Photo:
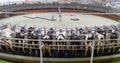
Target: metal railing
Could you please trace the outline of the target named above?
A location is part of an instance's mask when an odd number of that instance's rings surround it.
[[[10,38],[0,37],[0,49],[1,51],[3,46],[7,46],[11,47],[11,45],[13,49],[15,48],[22,49],[24,51],[23,54],[26,50],[24,49],[28,49],[30,54],[31,54],[31,51],[34,50],[39,50],[40,52],[40,59],[41,61],[39,62],[43,63],[43,52],[46,47],[50,49],[51,50],[55,50],[60,51],[58,50],[66,51],[64,50],[70,51],[74,51],[72,52],[79,51],[86,51],[86,47],[88,47],[88,50],[91,50],[91,54],[90,63],[93,63],[93,60],[95,52],[93,51],[98,50],[98,46],[100,50],[101,49],[106,49],[110,50],[111,48],[116,48],[119,50],[116,52],[119,52],[120,44],[120,39],[109,39],[101,40],[101,44],[102,43],[104,42],[104,44],[102,45],[98,45],[98,44],[100,41],[100,40],[94,39],[96,40],[49,40],[33,39],[24,39],[14,38]],[[111,40],[113,41],[117,41],[112,45],[114,46],[111,47],[112,42],[111,44]],[[90,44],[91,46],[86,45],[85,42],[89,42],[92,44]],[[45,42],[48,43],[52,43],[46,46],[45,43]],[[5,40],[10,40],[11,42],[8,41],[8,42]],[[37,42],[36,44],[34,43]],[[77,44],[72,44],[75,43]],[[105,52],[107,51],[102,51]],[[117,51],[112,51],[115,52]],[[19,42],[20,41],[22,42]]]
[[[48,43],[46,42],[51,43],[49,46],[51,47],[51,49],[57,50],[58,47],[61,46],[65,48],[64,50],[73,50],[71,49],[70,48],[74,46],[77,47],[76,50],[85,50],[86,44],[85,46],[85,42],[91,42],[91,46],[93,41],[94,43],[95,41],[95,47],[97,47],[99,46],[97,45],[99,40],[46,40],[36,39],[38,40],[34,39],[22,39],[14,38],[10,38],[8,39],[12,41],[12,45],[13,47],[24,48],[28,48],[28,49],[32,46],[40,46],[38,45],[42,42],[43,44],[44,42]],[[119,43],[120,39],[104,39],[106,40],[101,40],[101,43],[103,41],[106,43],[102,45],[104,46],[105,49],[111,48],[109,47],[111,42],[109,42],[114,40],[115,42],[115,40],[118,42],[114,43],[115,46],[113,47],[117,47],[115,48],[120,47],[120,41]],[[0,44],[1,45],[5,46],[6,45],[4,41],[1,41],[6,38],[0,38],[1,39]],[[39,42],[37,44],[33,44],[32,45],[32,41],[34,43],[35,41]],[[67,44],[68,43],[79,43],[74,45],[72,44]],[[38,48],[34,47],[30,49],[39,49],[39,47]],[[64,43],[66,44],[62,44],[61,45],[57,43]],[[17,40],[19,41],[23,41],[21,42],[16,42]],[[100,49],[103,48],[103,47],[100,47]],[[55,43],[57,44],[52,44],[53,43]],[[68,46],[69,48],[69,49],[67,48]],[[27,47],[22,47],[25,46]],[[94,48],[96,49],[98,48]],[[55,47],[57,48],[54,48]]]

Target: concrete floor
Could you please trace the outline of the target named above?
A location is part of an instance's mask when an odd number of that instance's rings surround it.
[[[47,13],[35,13],[23,15],[16,16],[5,19],[0,20],[5,23],[9,23],[23,25],[32,26],[36,26],[34,25],[41,27],[45,27],[43,26],[49,27],[64,28],[69,28],[80,27],[78,28],[82,27],[86,27],[84,26],[91,27],[97,26],[110,25],[116,25],[120,23],[113,20],[106,18],[92,15],[88,15],[77,13],[62,13],[62,22],[59,21],[59,17],[58,13],[54,12],[49,12]],[[55,20],[56,18],[56,21],[51,21],[52,17],[52,15]],[[80,20],[76,21],[70,19],[76,19],[76,18]]]

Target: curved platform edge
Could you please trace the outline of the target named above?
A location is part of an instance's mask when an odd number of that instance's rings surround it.
[[[17,62],[30,62],[39,63],[40,61],[40,57],[29,57],[25,56],[13,55],[2,53],[0,53],[0,58],[6,60]],[[43,61],[46,62],[83,62],[86,61],[84,62],[90,61],[90,57],[85,57],[87,58],[43,58]],[[115,61],[120,60],[119,57],[120,59],[120,54],[115,54],[117,55],[104,56],[98,57],[94,57],[94,61],[103,60],[101,61],[110,60],[114,60],[115,58]]]

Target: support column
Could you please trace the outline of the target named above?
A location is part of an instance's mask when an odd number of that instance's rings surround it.
[[[39,45],[40,53],[40,63],[43,63],[43,58],[42,47],[42,41],[39,41]],[[38,34],[38,39],[41,40],[41,34]]]
[[[70,36],[68,32],[68,29],[66,27],[66,39],[69,40],[70,40]],[[69,46],[68,45],[70,45],[70,42],[67,41],[66,45],[67,45],[67,50],[68,49],[71,47]]]
[[[58,7],[59,15],[59,21],[62,22],[62,18],[61,11],[61,3]]]
[[[93,63],[94,53],[95,41],[93,41],[92,44],[92,51],[90,61],[90,63]]]

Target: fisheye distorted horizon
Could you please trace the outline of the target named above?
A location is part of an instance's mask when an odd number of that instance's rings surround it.
[[[63,1],[74,1],[75,3],[75,1],[79,2],[77,1],[84,2],[95,2],[93,1],[100,2],[106,2],[104,1],[111,2],[120,2],[120,0],[0,0],[0,2],[14,2],[19,1],[23,2],[28,1],[35,1],[46,2],[44,1],[48,2],[52,2]]]

